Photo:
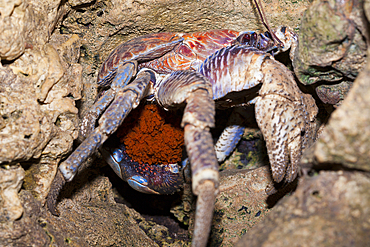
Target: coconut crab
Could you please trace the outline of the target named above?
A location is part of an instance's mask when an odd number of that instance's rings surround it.
[[[317,113],[317,108],[312,97],[301,92],[295,82],[292,73],[283,65],[275,60],[267,51],[280,52],[296,46],[296,34],[285,27],[281,27],[274,31],[259,35],[254,32],[237,32],[229,30],[219,30],[187,34],[173,33],[163,33],[141,36],[120,45],[114,50],[103,64],[98,75],[98,84],[104,90],[81,122],[81,134],[87,137],[82,143],[60,166],[48,199],[48,208],[56,215],[55,206],[56,197],[65,181],[71,181],[82,163],[108,140],[117,130],[131,110],[137,107],[142,100],[149,99],[167,110],[178,108],[183,109],[182,125],[184,129],[185,144],[191,167],[193,192],[198,196],[193,241],[194,246],[204,246],[207,242],[215,197],[218,186],[218,162],[222,162],[231,152],[240,139],[244,129],[239,123],[243,117],[236,107],[255,103],[257,122],[266,141],[274,180],[290,182],[294,180],[297,174],[298,162],[303,150],[313,139],[314,120]],[[119,176],[137,190],[147,193],[171,193],[177,190],[182,180],[179,164],[160,164],[155,167],[155,172],[146,173],[141,171],[150,167],[144,163],[144,168],[125,160],[123,148],[111,148],[108,141],[107,145],[101,149],[106,155],[108,162]],[[217,107],[235,107],[230,122],[214,147],[209,129],[214,127],[215,101]],[[275,35],[282,41],[282,45],[273,41]],[[95,128],[97,118],[99,125]]]

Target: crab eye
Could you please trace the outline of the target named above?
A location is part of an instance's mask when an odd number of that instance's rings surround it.
[[[236,44],[251,46],[255,47],[258,39],[258,34],[256,32],[248,31],[241,34],[237,37],[233,43]]]
[[[238,44],[247,45],[248,45],[250,41],[250,37],[251,38],[249,34],[247,33],[248,34],[244,34],[240,35],[236,40],[240,43]]]
[[[252,39],[255,40],[256,40],[258,35],[256,34],[258,33],[253,33],[252,35]]]
[[[244,36],[242,40],[242,44],[249,44],[250,40],[250,35],[248,34]]]

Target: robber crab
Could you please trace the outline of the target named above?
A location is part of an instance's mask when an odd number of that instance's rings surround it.
[[[246,104],[255,104],[257,122],[266,141],[274,180],[290,182],[294,180],[297,174],[297,164],[304,148],[313,140],[313,129],[317,108],[312,97],[301,92],[295,82],[292,74],[285,66],[278,62],[267,51],[277,53],[296,46],[297,35],[286,27],[280,27],[274,31],[259,35],[253,32],[238,32],[227,30],[219,30],[187,34],[175,33],[163,33],[140,36],[120,45],[112,52],[102,66],[98,76],[98,85],[104,89],[82,121],[81,132],[86,138],[78,148],[61,164],[48,199],[48,207],[55,214],[54,206],[57,194],[65,181],[71,181],[82,163],[100,147],[115,172],[137,190],[147,193],[171,193],[176,191],[182,180],[179,164],[161,164],[155,166],[156,175],[140,172],[133,163],[124,158],[124,148],[114,148],[109,141],[103,145],[122,123],[131,110],[137,107],[142,100],[148,99],[168,110],[176,108],[183,109],[182,124],[186,149],[191,167],[193,192],[198,196],[193,241],[194,246],[204,246],[207,242],[215,197],[218,186],[218,163],[224,160],[231,152],[240,139],[244,129],[239,123],[244,116],[237,108]],[[209,129],[214,127],[215,107],[234,107],[228,127],[223,132],[214,147]],[[274,43],[273,36],[279,37],[283,44]],[[95,128],[96,119],[99,125]]]

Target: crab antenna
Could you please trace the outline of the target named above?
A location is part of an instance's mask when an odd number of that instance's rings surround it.
[[[262,6],[261,0],[254,0],[255,3],[259,14],[261,18],[261,20],[263,24],[267,29],[270,33],[275,44],[279,43],[278,44],[278,46],[283,46],[283,42],[273,33],[270,27],[266,18],[265,19],[265,14],[263,8],[263,4]]]

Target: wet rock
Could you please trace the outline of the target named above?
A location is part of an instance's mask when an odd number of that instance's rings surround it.
[[[365,64],[366,58],[366,38],[367,32],[362,11],[363,1],[354,0],[342,1],[331,0],[329,1],[314,1],[304,14],[300,28],[299,45],[296,51],[293,63],[295,74],[304,85],[315,85],[317,94],[324,103],[339,105],[346,95],[354,80]]]
[[[370,179],[369,175],[362,172],[324,171],[319,174],[312,177],[305,177],[299,181],[299,184],[294,194],[281,200],[265,218],[245,235],[235,246],[349,246],[367,246],[370,241],[370,237],[368,233],[370,229],[370,223],[368,215],[370,214],[370,195],[368,192],[370,188]]]

